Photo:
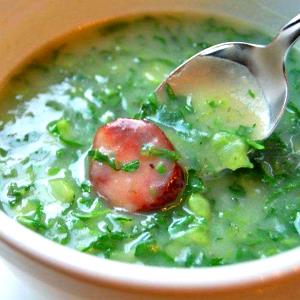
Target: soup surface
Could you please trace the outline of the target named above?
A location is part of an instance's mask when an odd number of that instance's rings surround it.
[[[65,39],[63,43],[39,56],[14,77],[0,94],[0,205],[4,212],[22,224],[56,242],[96,256],[129,262],[163,266],[194,267],[229,264],[269,256],[300,245],[300,109],[300,57],[295,51],[290,54],[287,66],[290,89],[289,104],[276,131],[264,142],[253,141],[252,132],[257,123],[229,125],[227,96],[220,93],[214,97],[205,97],[201,100],[188,97],[179,97],[168,87],[166,100],[161,103],[151,94],[168,73],[186,59],[204,48],[217,43],[236,40],[264,44],[271,39],[255,30],[218,19],[179,15],[175,16],[149,16],[128,20],[122,20],[85,29]],[[88,176],[89,154],[97,128],[118,118],[130,118],[145,119],[159,126],[173,144],[186,177],[186,185],[178,200],[160,210],[147,213],[128,213],[121,209],[109,207],[102,198],[94,193]],[[254,101],[257,96],[249,87],[245,99],[249,102]],[[164,173],[164,164],[155,166],[158,173]]]

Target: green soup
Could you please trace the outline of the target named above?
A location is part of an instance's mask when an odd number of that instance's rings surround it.
[[[226,128],[221,112],[226,108],[226,98],[206,99],[201,108],[187,99],[172,99],[172,92],[163,104],[158,105],[150,94],[169,72],[190,56],[211,45],[227,41],[243,41],[263,44],[271,41],[269,37],[255,30],[218,19],[206,19],[195,16],[173,16],[146,17],[118,21],[85,29],[67,38],[57,48],[49,50],[13,77],[1,94],[0,101],[0,205],[4,212],[22,224],[56,242],[96,256],[129,262],[164,266],[193,267],[223,265],[270,256],[300,245],[300,130],[300,57],[295,51],[290,54],[287,66],[290,89],[289,103],[282,120],[273,135],[261,144],[250,140],[251,127]],[[103,199],[94,194],[87,175],[89,151],[97,128],[119,117],[147,119],[162,128],[181,157],[181,163],[187,174],[186,187],[179,200],[159,211],[148,213],[129,213],[108,207]],[[219,141],[212,143],[212,134],[218,134]],[[249,90],[249,98],[255,98],[253,91]],[[225,143],[232,148],[224,152]]]

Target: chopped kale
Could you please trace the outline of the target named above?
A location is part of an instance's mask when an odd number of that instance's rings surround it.
[[[272,136],[267,139],[264,143],[264,149],[260,151],[255,151],[251,156],[252,160],[256,162],[265,173],[267,175],[271,177],[281,175],[286,175],[295,173],[296,169],[295,169],[298,159],[297,155],[292,154],[287,146],[282,140],[278,134],[274,133]]]
[[[160,161],[155,167],[155,169],[158,173],[162,175],[166,173],[167,170],[163,162]]]
[[[177,98],[177,97],[173,89],[169,83],[166,83],[165,86],[166,93],[169,100],[176,100]]]
[[[150,94],[142,104],[140,110],[136,115],[135,118],[139,119],[143,119],[156,113],[156,112],[158,108],[158,104],[156,96],[153,92],[152,94]]]
[[[150,241],[139,244],[136,248],[135,251],[135,257],[136,257],[144,263],[146,264],[160,266],[172,266],[174,263],[173,259],[165,252],[161,249],[159,247],[155,242],[148,242]]]
[[[180,155],[175,151],[173,151],[163,148],[158,148],[149,144],[144,144],[141,150],[141,154],[144,156],[147,156],[152,157],[150,156],[164,158],[171,161],[176,161],[180,159]]]
[[[7,196],[10,198],[9,204],[14,205],[21,201],[23,198],[27,197],[34,186],[32,184],[19,186],[15,183],[11,183],[8,188]]]
[[[252,98],[254,99],[256,96],[253,90],[249,89],[248,91],[248,95]]]
[[[52,135],[57,136],[65,143],[71,146],[74,146],[79,147],[83,145],[82,143],[78,141],[78,137],[77,137],[72,128],[73,128],[72,125],[69,120],[64,119],[60,119],[60,120],[50,122],[47,127],[48,130]]]
[[[138,160],[134,160],[127,163],[123,163],[118,161],[113,157],[107,155],[103,153],[98,150],[89,150],[88,155],[91,159],[105,164],[109,166],[116,171],[120,171],[121,170],[125,172],[133,172],[140,168],[140,161]]]
[[[113,169],[115,170],[119,170],[120,168],[121,167],[117,166],[117,163],[114,157],[111,157],[103,153],[98,150],[90,150],[88,153],[88,155],[91,159],[107,165]]]
[[[196,170],[192,169],[191,168],[188,172],[187,177],[187,181],[185,189],[185,194],[188,195],[192,194],[193,193],[199,193],[204,191],[206,189],[202,180],[197,174]]]
[[[244,197],[246,194],[246,192],[243,186],[237,183],[234,183],[232,184],[228,187],[230,191],[234,197]]]
[[[137,171],[135,170],[139,169],[140,165],[140,161],[138,160],[134,160],[132,161],[131,161],[127,163],[122,163],[121,168],[119,168],[123,171],[131,173],[132,172]]]

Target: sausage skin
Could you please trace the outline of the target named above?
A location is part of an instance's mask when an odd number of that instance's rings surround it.
[[[90,161],[89,177],[95,192],[106,200],[109,205],[117,208],[121,208],[131,212],[145,212],[155,210],[163,207],[167,204],[177,199],[185,184],[185,180],[184,173],[180,165],[176,162],[162,157],[148,156],[142,154],[141,152],[143,145],[148,144],[156,148],[160,148],[174,151],[174,147],[160,128],[152,123],[142,120],[120,118],[99,128],[94,136],[93,149],[98,150],[106,155],[115,157],[116,161],[123,163],[127,163],[137,159],[140,163],[139,168],[132,172],[126,172],[122,170],[115,170],[108,165],[94,160]],[[158,172],[157,167],[158,164],[163,165],[164,172]]]

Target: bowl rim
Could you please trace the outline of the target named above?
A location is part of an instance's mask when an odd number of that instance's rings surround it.
[[[300,275],[300,247],[295,248],[273,256],[261,259],[229,265],[212,267],[186,268],[170,267],[172,268],[141,265],[115,261],[83,253],[51,241],[20,224],[0,210],[0,256],[3,244],[11,251],[44,267],[81,280],[88,283],[109,286],[122,289],[154,290],[178,292],[201,290],[215,292],[216,290],[233,289],[245,286],[256,285],[282,279],[283,277]],[[61,38],[56,38],[32,52],[35,55],[47,46],[57,42]],[[29,60],[32,56],[27,56],[24,61]],[[21,66],[25,63],[22,59]],[[8,261],[8,256],[4,255]],[[17,66],[14,70],[21,67]],[[14,264],[13,260],[9,261]],[[46,249],[47,251],[40,251]]]
[[[223,266],[191,268],[165,267],[148,266],[115,261],[83,253],[65,246],[56,243],[21,225],[0,210],[0,247],[1,242],[11,250],[19,255],[35,262],[42,266],[75,278],[85,282],[99,285],[112,286],[115,288],[126,289],[153,290],[154,286],[156,291],[171,291],[181,292],[199,290],[210,292],[214,292],[218,290],[241,288],[246,285],[248,286],[268,283],[275,280],[279,280],[285,277],[293,275],[295,276],[300,275],[300,247],[267,258]],[[39,251],[42,249],[47,249],[47,251]]]

